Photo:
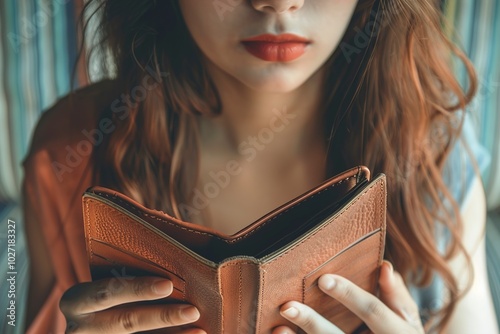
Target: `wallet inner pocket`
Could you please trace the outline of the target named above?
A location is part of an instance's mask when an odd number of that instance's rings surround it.
[[[92,257],[99,257],[93,260],[94,265],[91,268],[92,280],[104,278],[116,278],[118,284],[134,277],[156,275],[171,280],[173,284],[173,292],[169,297],[176,300],[185,301],[185,280],[176,274],[164,267],[150,260],[116,247],[100,240],[92,239]]]

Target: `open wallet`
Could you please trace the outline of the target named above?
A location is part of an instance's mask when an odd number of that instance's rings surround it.
[[[155,303],[187,303],[198,307],[201,316],[193,325],[203,329],[208,333],[270,333],[277,326],[286,325],[295,330],[301,330],[279,314],[281,304],[294,300],[308,305],[347,333],[365,331],[366,327],[358,317],[318,287],[318,277],[327,273],[342,275],[367,291],[376,295],[378,291],[378,280],[384,252],[386,229],[386,177],[382,173],[371,179],[368,167],[359,166],[328,179],[319,185],[273,210],[233,235],[227,235],[207,227],[177,219],[159,211],[147,208],[117,191],[98,186],[88,188],[82,196],[86,243],[92,279],[133,277],[137,275],[153,275],[170,279],[174,284],[173,294]]]

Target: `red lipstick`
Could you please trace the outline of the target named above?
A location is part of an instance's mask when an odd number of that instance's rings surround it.
[[[288,62],[297,59],[305,53],[307,45],[310,44],[310,40],[293,34],[283,34],[277,35],[265,34],[242,40],[243,45],[249,53],[263,60],[273,62]]]

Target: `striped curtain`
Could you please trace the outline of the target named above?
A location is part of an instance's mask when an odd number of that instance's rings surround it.
[[[16,255],[15,268],[17,272],[16,279],[16,327],[10,326],[7,322],[6,311],[9,301],[7,297],[8,285],[4,280],[0,286],[0,309],[4,310],[0,323],[0,333],[24,333],[23,325],[27,303],[28,281],[28,266],[29,260],[19,199],[22,176],[21,162],[27,151],[33,129],[42,111],[48,108],[60,97],[68,93],[71,88],[72,73],[77,54],[76,14],[82,6],[83,0],[0,0],[0,228],[0,273],[3,280],[7,277],[7,222],[10,218],[16,224]],[[75,88],[86,82],[80,76],[75,79]]]
[[[446,0],[444,9],[449,25],[448,32],[462,47],[474,64],[478,74],[479,82],[479,90],[472,107],[472,112],[476,133],[482,145],[487,148],[491,155],[491,162],[488,169],[484,172],[483,177],[489,209],[488,220],[486,228],[486,244],[487,264],[490,287],[496,311],[498,323],[500,328],[500,60],[500,0]],[[465,84],[465,72],[463,68],[457,67],[457,71],[464,86]],[[455,29],[456,35],[452,36],[452,25]]]
[[[476,133],[482,145],[486,147],[492,157],[490,165],[483,175],[489,210],[500,209],[500,92],[500,0],[445,0],[444,11],[449,24],[447,28],[449,35],[462,47],[474,64],[478,74],[479,82],[479,90],[472,106],[472,117],[474,122]],[[463,85],[465,86],[465,70],[457,65],[456,70]],[[451,26],[456,30],[453,36]]]
[[[20,185],[22,178],[22,169],[20,163],[27,151],[32,130],[43,110],[49,107],[60,97],[68,93],[71,86],[71,76],[77,54],[77,46],[75,22],[76,14],[83,1],[59,0],[1,0],[0,5],[0,79],[0,149],[0,200],[18,200]],[[77,79],[75,87],[79,86]]]

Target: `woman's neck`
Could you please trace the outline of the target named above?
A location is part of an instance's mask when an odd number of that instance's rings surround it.
[[[325,143],[323,128],[323,91],[324,71],[318,71],[302,85],[293,91],[285,93],[269,93],[253,90],[214,66],[209,64],[209,71],[218,90],[223,107],[221,115],[213,118],[201,117],[200,122],[202,145],[208,152],[214,149],[227,155],[241,155],[245,146],[251,146],[267,155],[272,155],[278,153],[282,157],[287,155],[291,158],[301,156],[309,151],[313,145],[322,147]]]

